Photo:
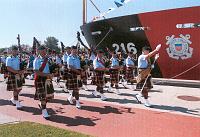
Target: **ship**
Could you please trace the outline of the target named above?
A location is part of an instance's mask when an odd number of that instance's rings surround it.
[[[95,46],[104,50],[108,48],[117,52],[132,52],[138,56],[141,54],[142,47],[147,46],[151,47],[152,51],[158,44],[162,44],[162,48],[160,51],[160,57],[156,64],[153,70],[153,77],[172,79],[196,80],[200,80],[200,6],[192,6],[188,7],[183,7],[163,10],[132,14],[127,15],[101,19],[90,22],[83,21],[83,25],[80,27],[83,35],[87,41],[88,45]],[[86,6],[84,2],[83,7]],[[85,18],[85,15],[82,17]]]

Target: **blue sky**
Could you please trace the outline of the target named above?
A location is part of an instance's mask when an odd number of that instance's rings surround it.
[[[57,38],[61,41],[67,46],[69,46],[76,43],[76,33],[82,23],[82,0],[0,0],[0,18],[1,16],[0,25],[0,48],[4,47],[8,47],[13,44],[17,44],[17,34],[21,34],[21,44],[27,44],[32,45],[32,40],[35,36],[38,40],[43,42],[48,36],[53,36]],[[121,8],[119,8],[112,12],[107,15],[108,17],[112,16],[116,16],[126,14],[158,10],[170,8],[181,7],[194,6],[200,6],[200,0],[133,0],[133,1]],[[107,9],[112,7],[116,8],[113,2],[115,0],[93,0],[102,12],[107,11]],[[88,21],[92,20],[92,17],[99,14],[94,8],[88,0]]]

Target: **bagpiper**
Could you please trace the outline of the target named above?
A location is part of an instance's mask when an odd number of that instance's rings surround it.
[[[66,47],[65,50],[65,52],[63,56],[62,57],[62,64],[63,62],[62,71],[62,78],[65,82],[64,91],[67,91],[67,87],[68,83],[67,84],[68,80],[67,82],[68,76],[68,68],[67,61],[68,57],[71,53],[71,47]]]
[[[78,52],[77,53],[77,48],[76,46],[72,46],[71,49],[71,54],[68,56],[67,61],[68,71],[67,86],[68,90],[72,91],[72,92],[68,98],[69,103],[72,104],[73,104],[73,97],[75,97],[76,101],[76,106],[79,110],[81,107],[79,100],[79,91],[78,78],[82,77],[81,76],[81,73],[80,60],[77,54]]]
[[[9,100],[11,101],[13,105],[15,105],[17,109],[21,109],[22,107],[22,106],[19,101],[19,94],[22,89],[22,79],[21,75],[24,73],[21,69],[20,71],[20,60],[18,56],[17,57],[18,53],[18,47],[14,46],[12,48],[12,55],[8,57],[7,57],[6,61],[6,65],[8,73],[8,77],[7,88],[8,91],[13,91],[13,97]]]
[[[94,69],[95,73],[95,83],[97,87],[96,86],[96,90],[91,93],[96,97],[97,97],[97,93],[100,92],[101,100],[103,100],[103,101],[107,99],[104,94],[103,88],[104,84],[104,71],[106,71],[109,69],[105,68],[105,62],[102,57],[103,57],[103,53],[104,53],[102,50],[98,50],[97,53],[97,55],[94,61],[93,62]]]
[[[117,95],[118,94],[120,94],[119,89],[119,84],[118,86],[119,80],[119,71],[120,67],[119,64],[119,60],[118,60],[116,52],[112,52],[112,56],[110,60],[111,63],[109,73],[110,71],[110,84],[108,90],[110,93],[111,91],[113,86],[115,85]]]
[[[131,85],[133,85],[134,76],[135,70],[135,63],[133,59],[133,52],[129,52],[128,54],[128,58],[127,56],[125,63],[126,61],[126,78],[127,82],[131,82]]]
[[[33,51],[30,53],[29,54],[27,68],[27,70],[29,75],[29,79],[32,80],[34,79],[33,64],[33,62],[36,56],[34,51]]]
[[[6,64],[7,52],[5,51],[4,50],[3,55],[0,59],[1,67],[1,74],[4,74],[4,80],[8,79],[7,78],[7,71]]]
[[[35,82],[36,94],[34,95],[37,95],[39,100],[40,101],[39,106],[42,110],[42,115],[45,119],[49,119],[50,117],[50,115],[48,113],[46,108],[47,102],[54,98],[54,88],[52,82],[52,74],[50,73],[48,59],[46,52],[46,48],[43,46],[39,46],[41,47],[38,47],[37,51],[39,55],[34,61],[33,64],[33,68],[35,72]]]
[[[85,53],[83,52],[80,57],[80,60],[82,72],[81,79],[83,84],[82,85],[84,89],[85,90],[87,90],[85,91],[89,90],[87,86],[88,71],[88,63]]]
[[[158,45],[154,51],[150,52],[150,48],[145,46],[145,47],[142,48],[142,54],[139,56],[138,61],[138,73],[139,73],[136,79],[137,81],[136,89],[141,89],[141,93],[140,91],[136,96],[136,100],[137,99],[139,103],[142,103],[144,97],[144,105],[148,107],[152,106],[151,105],[148,100],[148,94],[149,90],[153,87],[151,80],[151,76],[150,71],[151,73],[151,67],[150,58],[156,54],[160,50],[161,46],[162,45]]]
[[[60,71],[60,70],[62,66],[62,59],[60,54],[58,53],[57,52],[55,59],[55,63],[57,67],[56,68],[56,75],[57,79],[56,80],[57,84],[59,84],[61,78]]]

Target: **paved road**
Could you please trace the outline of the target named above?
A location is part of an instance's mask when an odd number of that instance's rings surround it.
[[[111,93],[104,93],[108,97],[108,101],[101,101],[100,98],[94,98],[91,94],[91,92],[95,87],[90,85],[89,87],[90,91],[80,90],[81,97],[80,97],[82,109],[78,110],[74,106],[69,104],[66,100],[68,94],[63,92],[61,88],[59,88],[54,82],[54,86],[56,90],[55,98],[52,103],[48,104],[49,111],[52,116],[48,122],[41,117],[41,112],[37,105],[38,101],[33,100],[34,92],[33,81],[27,80],[20,96],[20,99],[24,107],[23,111],[19,111],[8,101],[12,94],[11,92],[7,92],[5,83],[3,82],[1,77],[0,82],[0,124],[9,122],[22,121],[31,121],[51,125],[62,128],[76,131],[96,136],[109,137],[125,137],[130,136],[147,137],[155,137],[159,136],[170,137],[200,137],[200,89],[198,88],[169,86],[163,86],[155,85],[153,90],[150,93],[150,101],[153,105],[153,108],[147,108],[136,102],[135,95],[138,91],[131,90],[131,86],[127,85],[130,89],[125,89],[120,86],[121,95],[117,95],[114,91]]]

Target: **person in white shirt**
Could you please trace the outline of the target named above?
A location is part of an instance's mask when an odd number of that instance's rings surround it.
[[[0,59],[1,67],[1,74],[5,75],[4,76],[4,80],[6,80],[8,75],[7,74],[6,62],[7,54],[7,53],[8,52],[4,51],[3,55]]]
[[[141,91],[140,93],[136,95],[136,99],[137,99],[139,103],[142,103],[143,97],[144,99],[144,105],[148,107],[151,107],[151,105],[148,100],[148,93],[150,89],[151,89],[153,85],[152,86],[150,71],[151,73],[151,67],[150,58],[156,54],[157,54],[161,47],[160,43],[156,48],[156,49],[151,52],[150,51],[150,47],[146,47],[146,46],[142,48],[142,54],[139,56],[138,61],[138,72],[139,74],[136,79],[137,81],[136,89],[141,89]]]
[[[8,56],[6,60],[6,65],[8,73],[8,77],[7,88],[8,91],[13,91],[13,97],[9,100],[11,101],[13,105],[15,105],[17,109],[21,109],[22,107],[21,102],[20,104],[18,97],[19,99],[19,94],[22,89],[22,79],[21,75],[24,73],[21,69],[20,71],[20,60],[18,56],[17,57],[18,53],[18,47],[14,46],[12,48],[12,54],[9,58]]]
[[[119,60],[118,60],[116,52],[112,52],[112,56],[110,60],[110,64],[111,62],[109,73],[110,71],[110,81],[111,83],[108,89],[109,93],[111,91],[113,86],[115,85],[117,95],[118,94],[120,94],[119,89],[119,84],[118,86],[119,80],[119,71],[120,67],[119,64]]]
[[[103,57],[103,54],[104,52],[100,50],[97,51],[97,56],[93,62],[94,69],[95,73],[95,77],[96,81],[95,82],[96,86],[97,86],[95,91],[92,92],[92,93],[96,98],[97,96],[97,91],[100,92],[101,100],[103,100],[103,101],[107,99],[104,94],[103,88],[104,84],[104,71],[108,70],[109,69],[105,68],[105,62],[102,57]]]
[[[50,117],[50,116],[47,111],[46,107],[47,101],[48,101],[54,98],[54,88],[51,80],[53,76],[50,72],[49,65],[49,60],[47,56],[46,48],[43,46],[41,46],[37,48],[39,56],[38,57],[34,59],[33,64],[33,68],[35,72],[35,82],[36,94],[35,94],[38,98],[40,102],[39,105],[39,106],[42,110],[42,115],[45,119],[49,119]]]
[[[126,78],[127,82],[131,82],[132,85],[133,83],[134,77],[135,67],[135,63],[133,57],[133,52],[129,52],[128,55],[128,56],[125,61],[126,65]]]

